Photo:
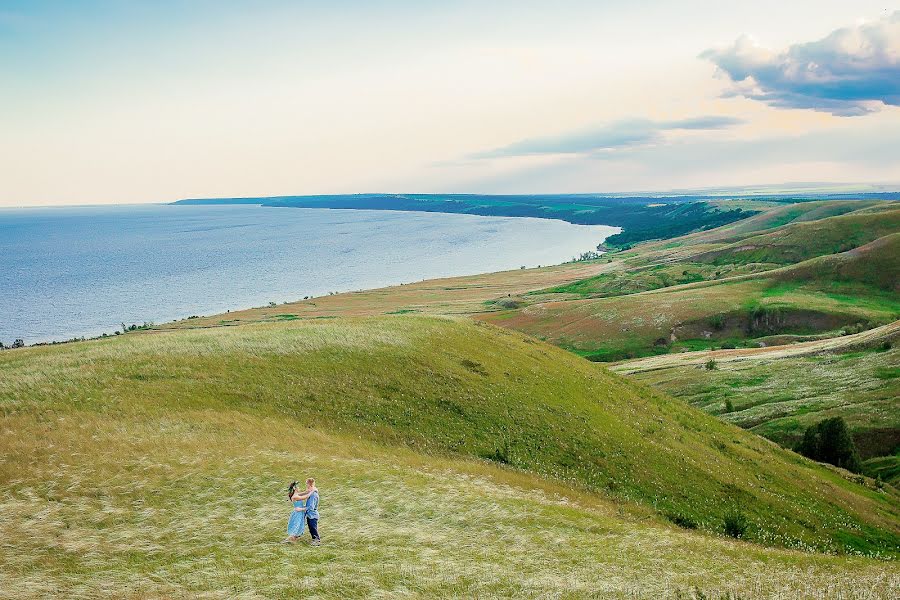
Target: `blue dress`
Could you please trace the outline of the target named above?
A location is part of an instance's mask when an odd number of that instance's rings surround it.
[[[303,534],[305,526],[305,511],[300,511],[292,510],[287,529],[288,536],[292,536],[299,537]],[[305,506],[305,501],[299,500],[293,502],[293,507],[296,508]]]

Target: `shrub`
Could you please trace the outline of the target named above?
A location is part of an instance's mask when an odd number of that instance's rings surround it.
[[[704,367],[708,370],[713,370],[717,369],[717,363],[715,359],[710,358],[706,363]]]
[[[494,303],[501,308],[508,309],[514,309],[518,308],[522,306],[522,302],[515,299],[509,298],[504,298],[499,300]]]
[[[855,473],[861,472],[862,466],[859,454],[845,421],[842,417],[833,417],[822,421],[815,425],[808,427],[801,442],[797,448],[798,452],[816,461],[825,462],[848,470]]]
[[[721,331],[725,326],[726,321],[725,316],[720,314],[721,315],[715,315],[710,318],[710,324],[714,330]]]
[[[577,257],[573,259],[573,262],[577,262],[595,260],[601,257],[602,253],[594,251],[588,251],[582,253]]]
[[[734,406],[732,401],[730,398],[725,400],[725,411],[728,413],[734,412]]]
[[[729,536],[735,538],[741,538],[746,534],[749,524],[747,517],[741,512],[737,510],[732,510],[724,517],[724,532]]]

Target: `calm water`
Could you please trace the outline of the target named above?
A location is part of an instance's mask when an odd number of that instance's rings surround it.
[[[229,206],[150,206],[129,206],[26,209],[0,209],[0,340],[7,344],[19,337],[30,343],[112,332],[122,323],[162,322],[197,314],[211,314],[338,291],[368,288],[435,277],[468,274],[563,262],[595,246],[618,229],[604,226],[578,226],[558,221],[426,213]]]

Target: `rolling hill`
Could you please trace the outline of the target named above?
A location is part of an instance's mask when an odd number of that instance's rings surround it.
[[[647,593],[665,595],[695,587],[739,593],[827,585],[837,590],[872,585],[888,595],[897,577],[892,563],[784,551],[722,539],[723,522],[738,513],[747,519],[745,538],[764,545],[895,556],[900,550],[900,505],[896,492],[863,485],[839,471],[827,469],[640,384],[623,379],[573,355],[518,334],[464,320],[411,316],[300,321],[165,332],[141,332],[110,339],[0,352],[2,437],[0,505],[0,594],[25,598],[52,590],[74,596],[126,590],[126,595],[195,595],[228,589],[228,595],[263,590],[273,594],[366,596],[375,593],[544,595],[549,590],[570,595]],[[288,480],[315,473],[323,490],[325,546],[303,569],[309,589],[291,589],[296,549],[278,547],[286,507],[280,491]],[[637,575],[660,561],[672,566],[664,577]],[[534,561],[549,545],[555,550],[549,560]],[[678,530],[668,520],[699,531]]]
[[[850,214],[787,226],[755,239],[752,245],[745,240],[711,252],[705,244],[702,253],[668,262],[611,270],[592,277],[528,294],[522,307],[485,313],[477,318],[532,334],[595,360],[611,361],[683,350],[707,349],[713,345],[755,343],[776,335],[808,335],[839,331],[847,327],[870,327],[900,319],[900,298],[896,294],[900,273],[900,233],[890,233],[900,227],[900,210],[875,213]],[[761,258],[759,238],[769,239],[767,260],[815,256],[793,264],[746,262],[748,248],[755,248],[753,258]],[[849,231],[846,251],[818,256],[845,231]],[[736,261],[724,266],[706,266],[696,261],[713,256]],[[646,262],[658,251],[653,247],[637,257]]]
[[[704,363],[706,351],[732,347],[752,349],[841,337],[898,319],[899,245],[897,202],[879,201],[828,201],[752,207],[761,213],[725,226],[604,255],[601,259],[557,266],[438,280],[311,299],[294,303],[172,323],[165,328],[229,326],[255,322],[398,313],[467,315],[526,332],[601,362],[648,356]],[[828,415],[847,418],[864,455],[891,461],[897,432],[892,416],[899,410],[887,377],[873,374],[891,371],[890,356],[870,353],[866,358],[846,357],[839,384],[813,399],[827,384],[828,368],[810,370],[823,376],[816,385],[796,386],[778,379],[798,368],[808,369],[810,358],[757,364],[751,382],[764,377],[781,392],[763,399],[770,387],[745,385],[718,372],[692,369],[664,384],[662,374],[639,375],[648,382],[790,447],[805,427]],[[891,468],[882,464],[869,472],[891,482]],[[743,408],[728,415],[721,414],[727,400]],[[857,365],[867,374],[859,385],[854,385]]]
[[[751,430],[788,447],[794,447],[806,428],[828,417],[844,417],[865,461],[864,472],[895,484],[900,434],[898,391],[894,374],[898,363],[894,337],[860,348],[842,347],[840,340],[852,340],[854,332],[877,332],[900,317],[900,212],[894,203],[811,203],[778,208],[721,228],[668,241],[649,243],[619,256],[603,271],[591,277],[524,294],[520,307],[483,313],[476,318],[526,332],[596,361],[627,361],[615,368],[735,424]],[[721,362],[721,368],[702,368],[709,360]],[[820,349],[814,352],[803,350],[807,343]]]
[[[700,254],[693,259],[697,262],[718,265],[743,264],[753,263],[783,265],[796,263],[823,255],[838,254],[862,246],[883,237],[900,231],[900,210],[872,212],[860,210],[847,214],[821,219],[796,222],[759,235],[744,237],[737,241],[718,249]]]
[[[863,471],[896,485],[896,475],[888,467],[900,442],[900,413],[897,409],[900,385],[897,373],[900,366],[900,320],[885,326],[842,337],[760,348],[700,351],[658,356],[619,363],[611,367],[614,371],[629,375],[731,422],[789,447],[795,446],[808,426],[830,416],[841,416],[848,422],[862,459],[869,459]]]

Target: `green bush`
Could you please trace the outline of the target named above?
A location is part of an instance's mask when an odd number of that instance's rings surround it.
[[[706,362],[705,367],[708,370],[713,370],[717,369],[717,364],[716,360],[711,358]]]
[[[724,329],[726,323],[726,319],[724,315],[718,314],[720,315],[715,315],[710,318],[710,324],[714,330],[720,331],[720,330]]]
[[[747,517],[741,512],[736,510],[733,510],[724,517],[724,531],[728,536],[736,538],[742,538],[746,534],[749,524]]]

